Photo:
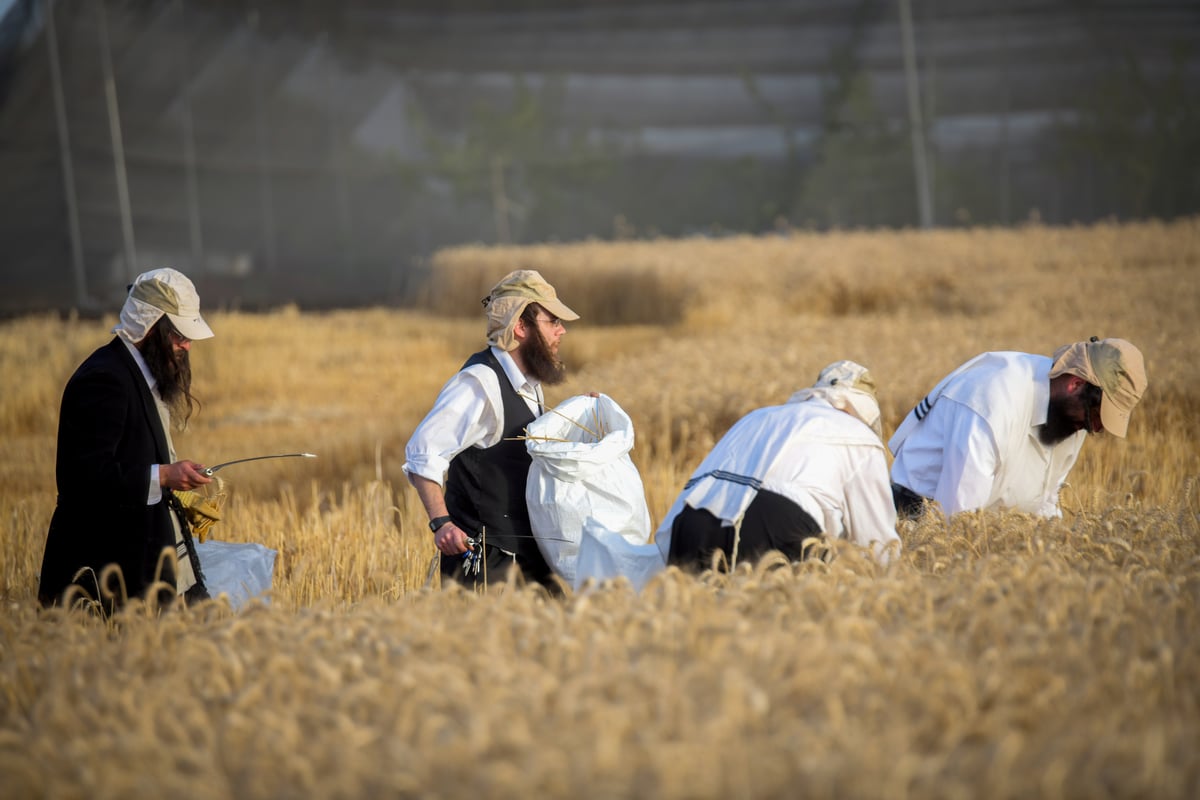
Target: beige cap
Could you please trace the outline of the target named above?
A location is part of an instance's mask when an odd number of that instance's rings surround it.
[[[815,384],[809,388],[800,390],[791,397],[789,402],[799,402],[815,397],[823,399],[836,408],[854,416],[870,427],[878,436],[882,437],[881,414],[876,395],[876,387],[873,377],[865,366],[849,360],[841,360],[830,364],[822,369]]]
[[[1064,374],[1074,375],[1102,389],[1101,417],[1104,429],[1123,439],[1126,435],[1130,413],[1148,387],[1143,355],[1134,345],[1123,339],[1110,338],[1101,340],[1093,336],[1088,342],[1079,342],[1061,347],[1052,355],[1053,363],[1049,374],[1051,378]]]
[[[167,316],[181,335],[194,340],[210,338],[215,334],[201,316],[199,296],[192,282],[180,272],[171,268],[162,268],[143,273],[136,278],[129,288],[129,293],[120,314],[120,323],[113,331],[135,343],[141,341],[152,327],[163,315]]]
[[[536,270],[518,270],[510,273],[494,286],[483,302],[488,318],[488,343],[507,351],[513,350],[517,345],[513,332],[516,322],[529,303],[536,302],[557,318],[566,321],[578,320],[579,315],[560,301],[555,290]]]

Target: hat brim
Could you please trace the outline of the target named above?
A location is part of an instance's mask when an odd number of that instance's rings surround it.
[[[1100,413],[1103,426],[1106,431],[1120,438],[1125,438],[1129,422],[1130,412],[1119,409],[1116,404],[1111,401],[1108,395],[1104,394],[1102,398]]]
[[[164,312],[180,334],[188,339],[197,340],[212,338],[214,335],[211,329],[201,316],[185,317],[167,312]]]
[[[556,299],[536,299],[529,302],[535,302],[543,307],[547,312],[564,321],[573,321],[579,319],[579,315],[560,301]]]

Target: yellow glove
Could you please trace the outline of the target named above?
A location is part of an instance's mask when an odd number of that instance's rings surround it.
[[[213,525],[221,519],[220,509],[215,505],[213,501],[191,490],[180,490],[173,492],[183,507],[193,534],[200,542],[205,542]]]

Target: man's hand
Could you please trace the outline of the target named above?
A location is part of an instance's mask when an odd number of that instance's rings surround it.
[[[451,521],[441,526],[435,534],[435,545],[440,552],[445,555],[454,555],[463,553],[468,550],[467,534]]]
[[[408,479],[417,491],[430,520],[450,516],[445,502],[443,489],[440,484],[423,476],[409,472]],[[436,548],[444,555],[455,555],[468,552],[468,535],[453,522],[448,521],[436,530],[434,540]]]
[[[161,486],[174,490],[190,490],[202,485],[212,483],[212,478],[203,475],[204,465],[193,461],[183,460],[172,464],[160,465],[159,470],[159,481]]]

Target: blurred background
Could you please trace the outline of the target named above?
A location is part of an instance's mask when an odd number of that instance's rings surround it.
[[[0,0],[0,316],[43,310],[116,311],[130,277],[145,269],[174,265],[194,278],[207,306],[249,310],[286,304],[322,308],[411,303],[434,251],[450,245],[700,236],[856,228],[1088,223],[1103,219],[1173,218],[1200,212],[1200,4],[1193,0],[652,0],[422,0],[384,3],[380,0]]]

